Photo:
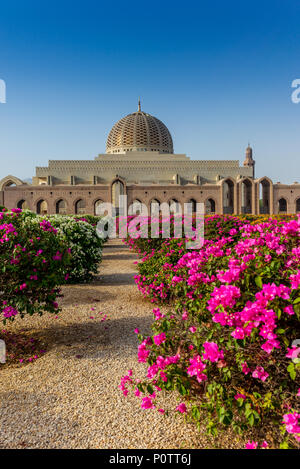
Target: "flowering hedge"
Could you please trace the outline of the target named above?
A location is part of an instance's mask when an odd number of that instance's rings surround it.
[[[37,313],[41,315],[46,311],[52,313],[59,311],[56,301],[59,290],[59,286],[65,282],[65,274],[70,258],[66,245],[51,224],[43,219],[34,224],[27,221],[31,219],[19,209],[0,213],[0,252],[1,268],[0,287],[1,315],[4,322],[8,319],[13,320],[18,314],[22,317],[26,314],[30,315]]]
[[[151,408],[163,413],[172,410],[159,408],[159,394],[161,390],[169,391],[176,390],[180,397],[180,402],[174,411],[185,416],[199,427],[205,420],[208,433],[215,436],[217,432],[230,426],[237,433],[251,435],[246,448],[267,447],[299,447],[300,435],[299,409],[300,389],[300,365],[297,356],[300,351],[300,300],[299,296],[300,274],[299,219],[286,221],[274,217],[268,221],[237,223],[226,232],[221,228],[214,239],[206,239],[203,248],[197,251],[186,252],[182,240],[164,241],[159,252],[152,252],[144,256],[139,266],[140,275],[136,279],[139,288],[154,301],[174,301],[171,312],[163,314],[158,307],[153,310],[155,320],[152,326],[152,336],[138,335],[140,341],[138,356],[139,362],[148,362],[148,372],[144,381],[134,380],[132,370],[122,379],[120,388],[126,396],[129,385],[141,399],[142,408]]]
[[[250,215],[205,215],[204,220],[204,235],[205,239],[216,239],[229,233],[231,229],[238,229],[241,225],[250,224],[263,223],[270,220],[287,221],[298,218],[296,215]],[[128,227],[128,236],[126,240],[128,247],[143,256],[161,248],[168,238],[163,237],[162,221],[166,220],[170,222],[170,236],[172,240],[174,232],[174,225],[184,223],[178,217],[175,222],[172,214],[170,218],[164,218],[160,217],[160,221],[159,230],[156,238],[151,237],[150,218],[146,217],[140,217],[142,220],[140,225],[147,224],[148,226],[148,238],[131,236],[130,232],[135,230],[135,226],[131,231]],[[134,217],[128,217],[128,225]],[[195,226],[195,215],[192,219],[193,226]],[[184,238],[184,229],[182,233]]]

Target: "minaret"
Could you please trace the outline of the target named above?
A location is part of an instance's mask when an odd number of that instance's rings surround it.
[[[140,98],[139,96],[138,105],[138,112],[141,112],[141,103]]]
[[[248,143],[248,147],[246,148],[245,161],[244,159],[243,165],[246,167],[252,167],[253,169],[253,179],[255,176],[255,162],[253,159],[253,151],[251,147],[250,148],[250,143]]]

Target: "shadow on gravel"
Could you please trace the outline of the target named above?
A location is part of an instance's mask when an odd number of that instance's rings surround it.
[[[123,350],[124,345],[126,345],[126,350],[130,353],[137,350],[138,341],[134,331],[137,327],[143,335],[151,333],[150,326],[153,321],[152,316],[134,317],[126,317],[115,319],[108,319],[102,322],[95,316],[98,319],[92,319],[86,322],[63,325],[57,323],[36,333],[35,337],[43,341],[46,347],[46,353],[53,349],[57,349],[61,358],[66,359],[73,357],[80,359],[85,359],[101,357],[103,352],[107,352],[107,347],[114,351]]]
[[[135,284],[134,278],[133,278],[136,273],[132,272],[134,273],[123,273],[109,274],[99,275],[95,281],[94,284],[99,285],[131,285]]]
[[[96,286],[100,285],[104,282],[99,281],[97,276],[92,283],[88,284],[79,284],[64,286],[62,290],[63,297],[60,299],[59,304],[64,307],[72,305],[72,306],[79,305],[93,305],[94,303],[99,304],[99,308],[101,308],[101,302],[114,300],[117,297],[110,292],[99,291]],[[92,286],[95,285],[95,288]]]
[[[110,250],[110,249],[115,250],[128,250],[128,248],[125,244],[121,243],[119,244],[105,244],[103,248],[103,252],[106,252]]]
[[[111,254],[106,254],[104,253],[103,257],[103,261],[110,260],[136,260],[136,255],[131,253],[125,254],[115,254],[117,255]]]
[[[44,448],[53,449],[53,444],[49,440],[49,427],[56,430],[56,434],[63,435],[66,428],[68,429],[68,435],[73,435],[74,439],[78,433],[78,428],[80,424],[76,422],[73,416],[70,420],[65,416],[62,417],[55,409],[57,405],[57,392],[41,392],[37,389],[33,392],[28,391],[24,392],[17,389],[12,392],[0,392],[0,402],[5,403],[5,407],[1,405],[0,410],[1,417],[0,422],[1,435],[0,438],[0,449],[22,449],[26,448],[39,449]],[[65,400],[70,400],[67,394]]]

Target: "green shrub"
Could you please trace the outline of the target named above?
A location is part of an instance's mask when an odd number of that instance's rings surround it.
[[[95,227],[88,222],[75,219],[76,218],[60,215],[54,215],[52,216],[42,217],[42,219],[46,219],[50,221],[53,226],[57,229],[66,245],[70,249],[71,259],[67,274],[68,276],[68,282],[72,283],[81,282],[86,282],[91,280],[93,274],[96,274],[102,258],[102,251],[103,241],[97,235]]]

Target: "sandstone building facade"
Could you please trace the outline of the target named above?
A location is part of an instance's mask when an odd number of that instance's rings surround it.
[[[0,204],[8,208],[28,208],[40,214],[97,214],[103,202],[112,202],[118,211],[118,195],[127,195],[128,207],[132,202],[146,204],[150,214],[162,201],[182,207],[184,203],[191,202],[194,209],[197,202],[205,203],[205,213],[232,214],[259,214],[300,213],[300,184],[296,183],[289,185],[274,183],[266,176],[259,179],[255,178],[255,164],[251,147],[247,147],[242,167],[237,160],[192,160],[184,154],[174,154],[172,137],[166,126],[158,119],[142,111],[139,102],[138,111],[123,118],[114,125],[108,136],[105,154],[100,154],[93,160],[50,160],[47,167],[38,167],[30,185],[11,175],[0,180]]]

